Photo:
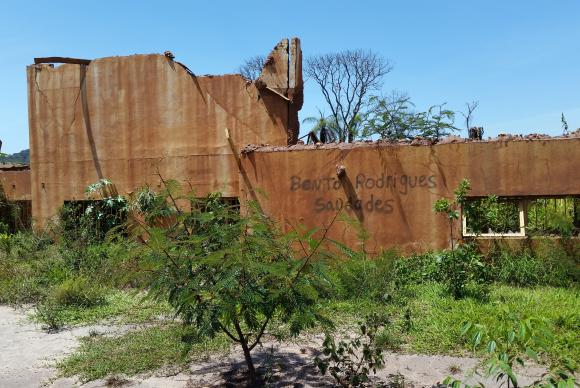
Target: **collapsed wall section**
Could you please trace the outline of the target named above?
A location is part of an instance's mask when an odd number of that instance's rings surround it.
[[[462,179],[470,179],[472,188],[470,195],[476,197],[494,195],[510,197],[580,195],[580,173],[577,154],[580,144],[580,138],[543,140],[476,142],[422,146],[378,144],[327,144],[320,148],[299,146],[289,147],[262,147],[245,154],[242,160],[243,199],[257,199],[265,211],[287,228],[291,225],[303,224],[308,228],[328,226],[339,211],[360,222],[370,235],[365,248],[370,251],[397,247],[406,253],[445,248],[451,243],[449,225],[445,217],[434,213],[433,206],[436,200],[443,197],[452,199],[454,191]],[[339,219],[332,226],[329,236],[356,248],[359,242],[356,229]],[[461,221],[453,232],[455,237],[461,236]]]
[[[104,177],[115,183],[121,195],[127,195],[147,183],[155,189],[161,184],[157,172],[168,179],[176,179],[194,187],[200,195],[218,190],[228,197],[238,197],[238,170],[232,149],[226,139],[224,129],[228,128],[236,148],[252,143],[287,145],[298,129],[290,126],[297,121],[297,107],[288,97],[289,89],[280,95],[271,91],[266,80],[260,87],[238,75],[208,76],[199,77],[168,55],[135,55],[126,57],[111,57],[62,65],[38,64],[27,67],[33,216],[40,227],[67,200],[83,199],[86,186]],[[277,77],[289,83],[288,63],[284,72]],[[301,50],[297,39],[292,46],[294,50]],[[289,50],[287,39],[284,50]],[[264,68],[264,73],[275,71]],[[272,57],[278,55],[275,47]]]

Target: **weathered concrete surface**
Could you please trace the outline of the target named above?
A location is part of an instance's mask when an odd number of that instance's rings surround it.
[[[434,214],[432,209],[435,201],[442,197],[452,198],[454,190],[462,179],[467,178],[472,182],[471,196],[529,196],[580,195],[580,138],[455,143],[426,146],[400,145],[369,143],[325,145],[319,148],[302,146],[284,147],[264,147],[248,153],[242,157],[244,189],[244,199],[258,198],[264,210],[286,226],[302,223],[309,227],[327,226],[341,208],[354,219],[358,219],[371,235],[365,247],[372,251],[395,246],[406,253],[445,248],[450,244],[449,225],[444,216]],[[338,219],[332,227],[329,237],[343,241],[352,246],[357,244],[357,231]],[[337,176],[337,166],[344,166],[346,173],[340,180]],[[456,222],[455,236],[460,236],[460,222]]]
[[[56,360],[61,359],[74,350],[78,345],[79,338],[87,336],[90,332],[109,335],[122,333],[128,329],[124,326],[94,325],[74,328],[51,334],[44,332],[39,325],[31,322],[26,317],[32,312],[28,310],[16,309],[6,306],[0,306],[0,387],[6,388],[19,387],[42,387],[57,375],[54,366]],[[62,378],[49,386],[56,387],[72,387],[77,379]]]
[[[29,169],[14,169],[4,170],[0,168],[0,184],[8,201],[16,201],[31,200],[31,174]]]
[[[134,55],[126,57],[112,57],[93,60],[89,65],[64,64],[57,67],[50,65],[32,65],[27,68],[28,85],[31,171],[33,216],[40,226],[56,212],[65,200],[82,199],[85,187],[101,178],[112,179],[123,196],[148,182],[155,188],[160,182],[155,173],[157,168],[164,177],[191,183],[201,195],[210,191],[220,191],[226,196],[239,196],[238,168],[223,131],[228,127],[237,149],[249,143],[283,145],[296,138],[299,106],[278,93],[290,93],[288,64],[280,67],[284,74],[273,74],[279,67],[263,69],[276,83],[272,89],[259,88],[239,75],[209,76],[197,77],[182,65],[162,55]],[[288,39],[282,42],[282,55],[276,47],[271,56],[288,60]],[[301,86],[295,83],[292,92],[301,101]],[[300,51],[298,40],[292,40],[292,51]],[[284,81],[286,86],[285,90],[278,89]],[[293,75],[293,79],[301,79],[301,75]],[[262,85],[269,86],[267,79]]]

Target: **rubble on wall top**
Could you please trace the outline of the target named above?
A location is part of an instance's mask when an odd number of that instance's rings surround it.
[[[580,138],[580,127],[577,130],[566,135],[556,136],[534,133],[526,135],[514,135],[501,133],[496,137],[483,140],[476,140],[452,135],[439,140],[440,141],[417,137],[411,140],[401,139],[392,141],[383,139],[358,141],[351,143],[328,143],[306,144],[300,141],[296,145],[282,146],[272,146],[268,144],[250,144],[241,149],[241,154],[248,154],[255,151],[268,152],[274,152],[300,150],[331,149],[346,149],[363,148],[373,146],[428,146],[448,144],[471,143],[486,143],[497,142],[520,141],[549,140],[560,140],[565,139]]]
[[[26,164],[12,163],[0,163],[0,171],[10,171],[29,170],[30,166]]]

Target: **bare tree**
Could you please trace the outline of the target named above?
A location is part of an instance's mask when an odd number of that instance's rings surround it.
[[[460,112],[465,119],[466,126],[466,130],[469,132],[470,129],[472,124],[473,116],[473,112],[478,108],[479,102],[480,101],[473,101],[471,102],[466,104],[467,111],[465,112]]]
[[[569,129],[569,127],[566,119],[563,112],[561,114],[561,121],[564,135],[568,135]],[[0,148],[1,146],[1,141],[0,143]]]
[[[357,124],[360,120],[360,112],[368,102],[369,92],[379,90],[382,86],[384,76],[391,71],[392,67],[389,62],[371,51],[357,50],[348,50],[343,52],[314,56],[306,59],[305,72],[307,77],[313,79],[320,87],[325,99],[331,110],[331,114],[338,126],[340,134],[339,141],[345,141],[352,142],[357,134]]]
[[[245,60],[243,64],[239,67],[238,72],[245,78],[253,81],[257,79],[260,75],[265,62],[265,57],[261,55],[257,55],[252,57]]]

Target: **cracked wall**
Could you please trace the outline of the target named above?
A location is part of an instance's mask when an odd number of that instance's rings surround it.
[[[250,143],[281,145],[294,144],[298,133],[298,112],[302,104],[302,90],[301,63],[300,41],[284,39],[275,47],[258,81],[251,82],[238,75],[196,76],[183,65],[166,56],[157,54],[102,58],[81,64],[63,64],[57,67],[49,64],[30,65],[27,69],[28,83],[32,213],[38,227],[43,225],[66,200],[83,199],[86,186],[102,178],[110,179],[118,188],[121,195],[128,195],[143,184],[159,187],[157,169],[166,179],[175,179],[193,186],[200,195],[217,190],[232,198],[239,195],[239,175],[233,152],[223,132],[228,127],[236,149]]]

